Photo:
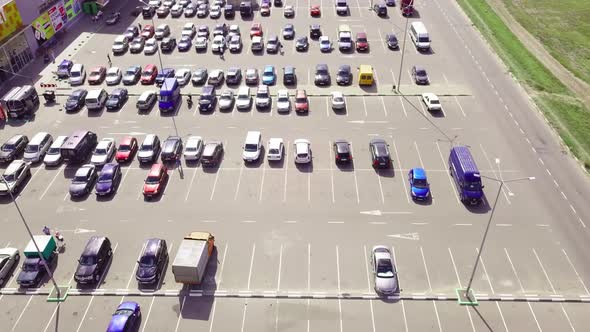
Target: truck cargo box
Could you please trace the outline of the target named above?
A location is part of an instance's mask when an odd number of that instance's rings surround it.
[[[45,260],[48,260],[53,252],[56,250],[56,243],[54,237],[50,235],[34,235],[35,242],[36,242],[42,255]],[[35,246],[32,240],[30,240],[25,249],[24,252],[25,257],[30,258],[38,258],[39,255]]]

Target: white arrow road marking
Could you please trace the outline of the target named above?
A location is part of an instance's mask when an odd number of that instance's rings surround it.
[[[414,240],[416,241],[420,239],[419,236],[420,235],[416,232],[411,233],[397,234],[387,235],[388,237],[404,239],[409,240]]]
[[[388,214],[412,214],[412,212],[404,211],[388,211],[374,210],[371,210],[367,211],[362,211],[359,213],[364,214],[376,216],[380,216]]]

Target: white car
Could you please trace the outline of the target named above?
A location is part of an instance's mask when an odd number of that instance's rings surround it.
[[[105,80],[107,85],[115,85],[119,84],[122,78],[122,73],[119,67],[112,67],[107,70],[107,71]]]
[[[225,45],[226,44],[225,37],[221,35],[218,35],[214,37],[211,48],[212,52],[220,52],[220,53],[224,51]]]
[[[181,68],[175,72],[175,77],[179,85],[183,86],[190,82],[191,77],[191,73],[190,69],[186,68]]]
[[[210,8],[210,12],[209,14],[210,18],[215,19],[216,19],[220,18],[221,14],[221,7],[217,5],[215,5]]]
[[[264,48],[264,46],[263,41],[261,36],[255,36],[252,38],[251,45],[251,51],[254,52],[259,52],[263,50]]]
[[[243,109],[247,109],[251,107],[252,99],[250,93],[250,88],[246,86],[243,86],[239,88],[236,99],[236,108],[239,110]]]
[[[200,157],[202,153],[204,145],[203,140],[201,136],[191,136],[187,139],[183,154],[186,161],[197,161]]]
[[[289,112],[290,110],[291,105],[288,90],[279,90],[277,93],[277,111],[280,112]]]
[[[18,249],[14,248],[7,247],[0,249],[0,288],[4,285],[5,281],[11,277],[14,268],[19,260],[19,254]]]
[[[169,8],[175,5],[175,0],[164,0],[162,5]]]
[[[149,0],[148,5],[152,7],[156,7],[156,8],[160,6],[161,4],[161,0]]]
[[[77,64],[77,63],[72,66],[72,68],[70,71],[69,83],[73,86],[75,85],[79,85],[83,84],[86,78],[86,72],[83,65],[81,64]]]
[[[393,294],[398,291],[398,280],[396,268],[390,251],[386,246],[379,245],[372,248],[371,259],[375,286],[374,284],[375,291],[379,294],[383,294],[388,295]]]
[[[320,51],[323,52],[330,52],[332,49],[332,44],[330,40],[329,41],[329,37],[324,35],[325,36],[321,36],[319,40],[320,47]]]
[[[147,40],[144,47],[144,54],[149,55],[156,53],[158,49],[158,44],[156,39],[155,38],[151,38]]]
[[[346,108],[345,98],[344,97],[341,91],[332,91],[331,94],[331,105],[332,109],[337,110],[341,110]]]
[[[442,109],[440,101],[437,95],[436,95],[432,93],[423,93],[422,96],[422,100],[426,106],[429,111],[441,111]]]
[[[210,33],[209,30],[208,26],[204,25],[199,26],[199,27],[197,31],[197,36],[200,37],[204,37],[208,38]]]
[[[303,139],[298,139],[294,141],[294,160],[296,164],[306,164],[312,162],[312,157],[311,144],[309,140]]]
[[[224,90],[221,94],[218,101],[220,111],[221,110],[231,110],[232,107],[234,102],[234,95],[233,91],[229,90]]]
[[[55,166],[61,163],[63,159],[61,155],[61,147],[66,140],[67,140],[68,136],[59,136],[54,139],[52,144],[45,155],[43,161],[45,165],[50,166]]]
[[[202,4],[198,6],[197,11],[197,17],[202,18],[206,17],[208,12],[208,7],[206,4]]]
[[[103,138],[97,145],[91,157],[91,164],[98,166],[102,166],[109,162],[113,157],[115,153],[115,140],[112,138]]]
[[[234,35],[236,35],[241,36],[240,29],[238,25],[234,24],[229,26],[228,35],[230,37]]]
[[[170,34],[170,29],[168,24],[162,24],[158,26],[155,31],[155,38],[158,39],[162,39],[169,36]]]
[[[206,37],[204,37],[200,36],[202,37],[197,37],[194,43],[195,45],[195,50],[199,51],[208,49],[207,48],[208,40]]]
[[[270,138],[268,142],[268,146],[267,159],[270,161],[281,161],[284,154],[284,146],[283,139],[281,138]]]
[[[190,22],[184,25],[182,30],[181,32],[181,36],[188,36],[191,38],[193,38],[196,33],[196,27],[194,23]]]
[[[170,13],[172,17],[180,17],[183,13],[183,11],[184,7],[178,4],[171,6],[171,8]]]
[[[256,93],[255,102],[257,108],[266,108],[270,106],[271,104],[271,97],[269,89],[270,88],[266,85],[259,85]]]
[[[284,8],[284,17],[294,17],[295,13],[294,7],[290,5],[286,5]]]

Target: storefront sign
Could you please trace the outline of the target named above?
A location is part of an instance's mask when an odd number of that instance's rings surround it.
[[[51,23],[51,19],[48,13],[46,12],[31,23],[31,26],[33,30],[35,38],[37,41],[39,46],[52,37],[56,33]]]
[[[14,1],[13,1],[6,4],[0,8],[0,41],[4,40],[8,36],[17,30],[22,26],[22,20],[19,12]]]

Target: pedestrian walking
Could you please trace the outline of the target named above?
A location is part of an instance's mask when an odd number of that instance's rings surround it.
[[[110,68],[112,66],[112,62],[110,56],[111,55],[107,53],[107,57],[109,66]]]
[[[142,30],[142,26],[141,23],[138,23],[139,30],[141,31]]]

